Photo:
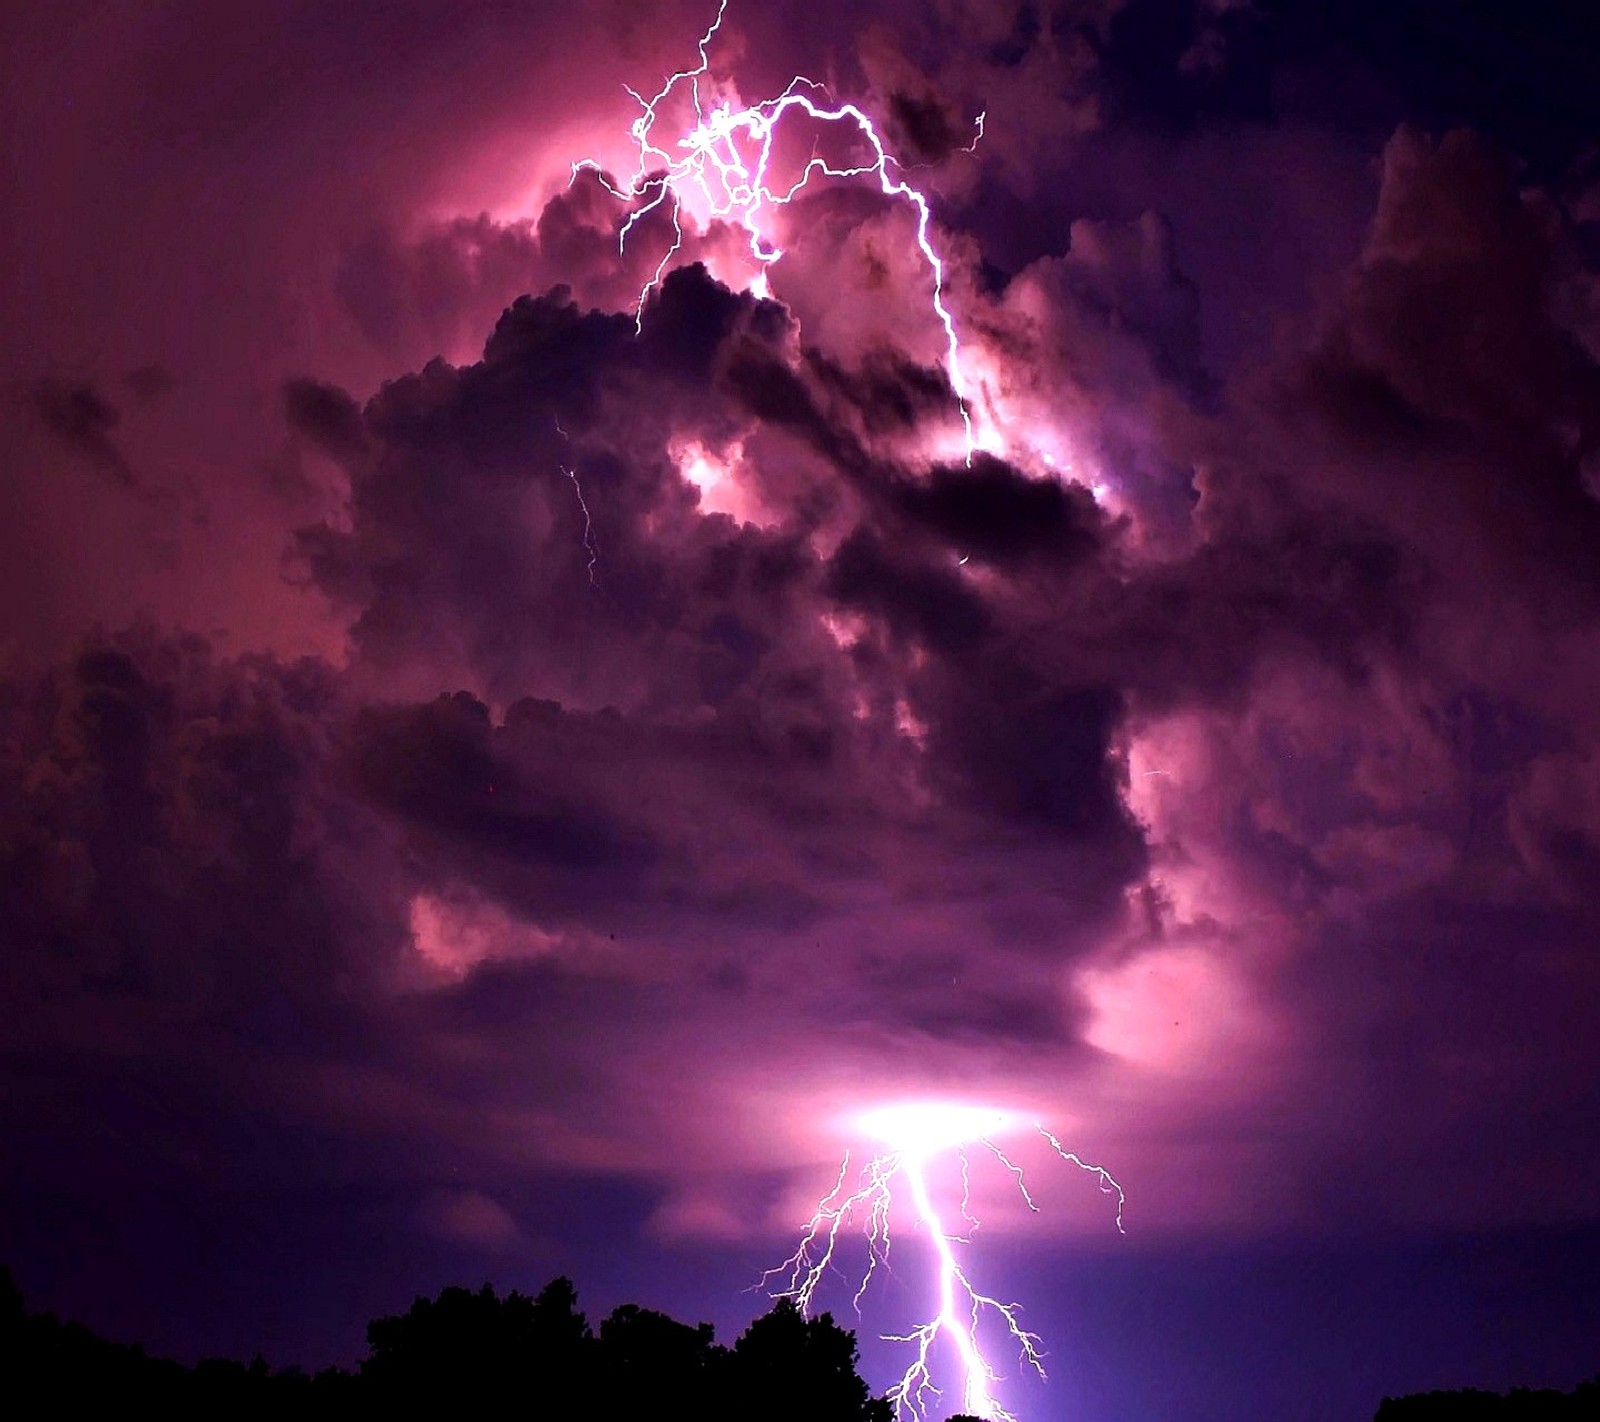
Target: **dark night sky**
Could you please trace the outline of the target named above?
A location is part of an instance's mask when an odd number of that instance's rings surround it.
[[[1040,1120],[1127,1188],[1126,1237],[1091,1182],[1018,1133],[1041,1212],[1029,1214],[995,1165],[974,1172],[974,1275],[1028,1306],[1052,1379],[1001,1387],[1025,1422],[1367,1418],[1383,1395],[1442,1386],[1573,1385],[1600,1361],[1600,46],[1591,6],[1134,0],[738,3],[711,48],[709,86],[751,104],[805,71],[876,117],[930,199],[980,452],[969,467],[909,208],[859,181],[819,181],[764,228],[786,251],[759,300],[739,231],[688,212],[684,248],[634,332],[633,307],[671,232],[659,211],[617,252],[626,210],[575,159],[628,171],[635,88],[692,62],[706,3],[28,3],[0,18],[0,311],[0,1250],[30,1301],[157,1351],[349,1362],[366,1319],[452,1281],[530,1288],[569,1273],[592,1317],[628,1299],[737,1332],[763,1305],[748,1287],[789,1249],[865,1109],[893,1101],[974,1101]],[[876,1335],[920,1321],[919,1261],[911,1241],[860,1326],[869,1378],[887,1388],[901,1355]]]

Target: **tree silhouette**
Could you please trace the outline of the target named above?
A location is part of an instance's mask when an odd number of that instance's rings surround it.
[[[687,1326],[662,1313],[629,1304],[618,1307],[600,1326],[599,1351],[601,1385],[594,1400],[603,1416],[633,1418],[659,1410],[663,1399],[672,1399],[674,1409],[699,1418],[715,1407],[723,1351],[714,1344],[712,1325]]]
[[[730,1371],[733,1395],[746,1416],[759,1415],[767,1422],[811,1422],[824,1418],[841,1422],[890,1422],[892,1410],[886,1401],[872,1399],[867,1385],[857,1372],[858,1352],[854,1334],[836,1325],[830,1313],[807,1319],[791,1300],[779,1300],[770,1312],[754,1321],[733,1346]]]
[[[369,1351],[354,1373],[330,1368],[309,1377],[299,1369],[273,1370],[259,1356],[250,1363],[211,1359],[189,1368],[104,1339],[48,1313],[29,1313],[9,1270],[0,1265],[0,1369],[14,1397],[38,1397],[34,1410],[52,1412],[159,1410],[167,1416],[316,1422],[392,1412],[408,1416],[428,1408],[503,1407],[507,1398],[534,1422],[628,1422],[667,1412],[709,1422],[894,1422],[888,1400],[874,1397],[858,1372],[856,1337],[826,1314],[809,1320],[788,1300],[753,1321],[730,1349],[716,1344],[710,1324],[692,1326],[630,1303],[618,1308],[592,1333],[569,1280],[557,1278],[532,1299],[516,1291],[499,1298],[493,1289],[445,1288],[434,1300],[418,1296],[405,1313],[374,1320],[367,1329]],[[1568,1393],[1519,1389],[1506,1396],[1478,1391],[1436,1392],[1382,1401],[1375,1422],[1579,1422],[1600,1418],[1599,1376]],[[982,1422],[960,1413],[946,1422]]]
[[[1514,1389],[1507,1395],[1474,1389],[1439,1391],[1382,1400],[1373,1422],[1580,1422],[1591,1422],[1600,1416],[1600,1374],[1567,1393],[1551,1390]]]
[[[375,1395],[414,1404],[451,1406],[509,1395],[538,1398],[541,1405],[560,1411],[578,1403],[592,1372],[594,1342],[586,1321],[576,1308],[576,1292],[568,1279],[553,1280],[535,1300],[514,1291],[501,1300],[487,1283],[476,1293],[460,1287],[446,1288],[433,1300],[418,1296],[405,1314],[377,1319],[368,1325],[369,1356],[360,1363],[360,1377]]]

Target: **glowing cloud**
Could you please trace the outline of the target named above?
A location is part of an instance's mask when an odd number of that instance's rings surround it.
[[[698,492],[700,510],[708,514],[723,513],[738,520],[765,526],[772,522],[772,517],[763,506],[759,497],[741,476],[744,454],[743,442],[734,439],[721,451],[710,450],[698,440],[675,440],[668,446],[668,452],[679,472]]]
[[[910,1156],[923,1156],[978,1140],[991,1140],[1012,1124],[1012,1118],[1001,1110],[956,1104],[913,1103],[875,1108],[857,1117],[856,1124],[864,1134]]]

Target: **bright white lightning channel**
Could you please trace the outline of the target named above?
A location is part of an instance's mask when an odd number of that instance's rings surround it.
[[[682,204],[684,191],[691,188],[702,195],[711,217],[735,221],[747,233],[749,252],[762,271],[754,287],[758,295],[767,295],[766,273],[784,254],[760,229],[761,209],[789,204],[815,177],[842,178],[871,177],[885,196],[910,203],[916,215],[916,243],[933,280],[932,308],[945,335],[944,367],[962,417],[969,465],[976,445],[954,320],[945,301],[945,265],[930,236],[931,210],[925,194],[904,179],[905,167],[888,151],[872,119],[853,103],[834,103],[823,84],[797,75],[777,97],[739,108],[725,102],[706,108],[700,85],[709,72],[708,48],[723,23],[728,0],[720,0],[716,16],[699,41],[697,67],[672,73],[651,99],[629,88],[642,111],[629,130],[639,153],[634,174],[619,184],[593,159],[573,163],[571,179],[588,170],[620,201],[636,204],[619,231],[619,251],[625,253],[630,234],[644,216],[664,206],[670,216],[675,237],[640,291],[636,307],[636,331],[641,329],[647,297],[660,283],[683,243]],[[862,162],[839,166],[814,153],[794,182],[782,189],[768,185],[778,122],[791,111],[827,126],[843,125],[867,150]],[[682,84],[688,84],[695,126],[674,142],[678,155],[659,145],[653,135],[661,108]],[[973,149],[983,134],[984,114],[976,118]]]
[[[976,1287],[955,1253],[978,1223],[970,1213],[970,1146],[984,1149],[1012,1174],[1029,1210],[1038,1211],[1021,1169],[994,1141],[1014,1121],[1006,1112],[970,1107],[916,1105],[885,1108],[862,1116],[858,1126],[890,1148],[870,1159],[851,1183],[848,1151],[833,1189],[821,1200],[792,1256],[764,1275],[760,1284],[776,1298],[788,1298],[809,1315],[826,1275],[843,1273],[837,1259],[842,1237],[863,1233],[869,1253],[852,1298],[857,1312],[878,1268],[889,1265],[891,1190],[896,1179],[903,1179],[916,1220],[926,1232],[938,1263],[937,1308],[930,1320],[906,1333],[885,1335],[887,1340],[913,1344],[912,1359],[888,1395],[900,1418],[926,1419],[929,1404],[943,1393],[934,1381],[933,1351],[941,1338],[957,1353],[962,1389],[961,1412],[999,1422],[1017,1422],[994,1394],[1000,1375],[984,1353],[978,1337],[980,1321],[990,1314],[1006,1329],[1022,1363],[1044,1378],[1042,1340],[1021,1324],[1021,1306],[984,1293]],[[949,1229],[930,1195],[925,1166],[933,1156],[953,1150],[959,1156],[963,1192],[958,1208],[966,1233]],[[1040,1124],[1034,1127],[1060,1158],[1096,1177],[1101,1192],[1116,1199],[1116,1229],[1123,1231],[1124,1191],[1107,1170],[1084,1160]]]

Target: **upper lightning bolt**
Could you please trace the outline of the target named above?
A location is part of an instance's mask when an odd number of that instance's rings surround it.
[[[735,222],[745,230],[750,254],[762,270],[755,290],[767,294],[765,272],[784,255],[759,225],[763,207],[789,204],[814,178],[873,177],[884,196],[908,202],[915,212],[917,246],[933,280],[932,308],[945,337],[944,367],[962,418],[970,464],[975,440],[955,321],[945,300],[945,264],[931,237],[932,212],[926,195],[899,175],[905,171],[887,149],[872,119],[855,104],[831,102],[823,85],[799,75],[775,98],[741,108],[725,102],[706,108],[701,85],[709,70],[708,47],[723,23],[728,0],[721,0],[716,16],[699,41],[697,66],[672,73],[652,99],[628,88],[642,110],[630,129],[639,158],[633,175],[619,185],[592,159],[574,162],[571,175],[590,170],[617,199],[635,204],[618,232],[619,250],[625,253],[629,237],[643,217],[663,206],[672,219],[673,239],[640,291],[635,312],[638,331],[649,294],[658,286],[683,243],[682,200],[686,188],[700,193],[711,216]],[[837,163],[813,154],[796,179],[781,190],[770,183],[774,143],[779,122],[792,111],[822,125],[843,125],[867,148],[861,163]],[[695,123],[668,151],[653,136],[662,108],[680,86],[687,84]],[[983,116],[979,114],[973,147],[983,134]]]

